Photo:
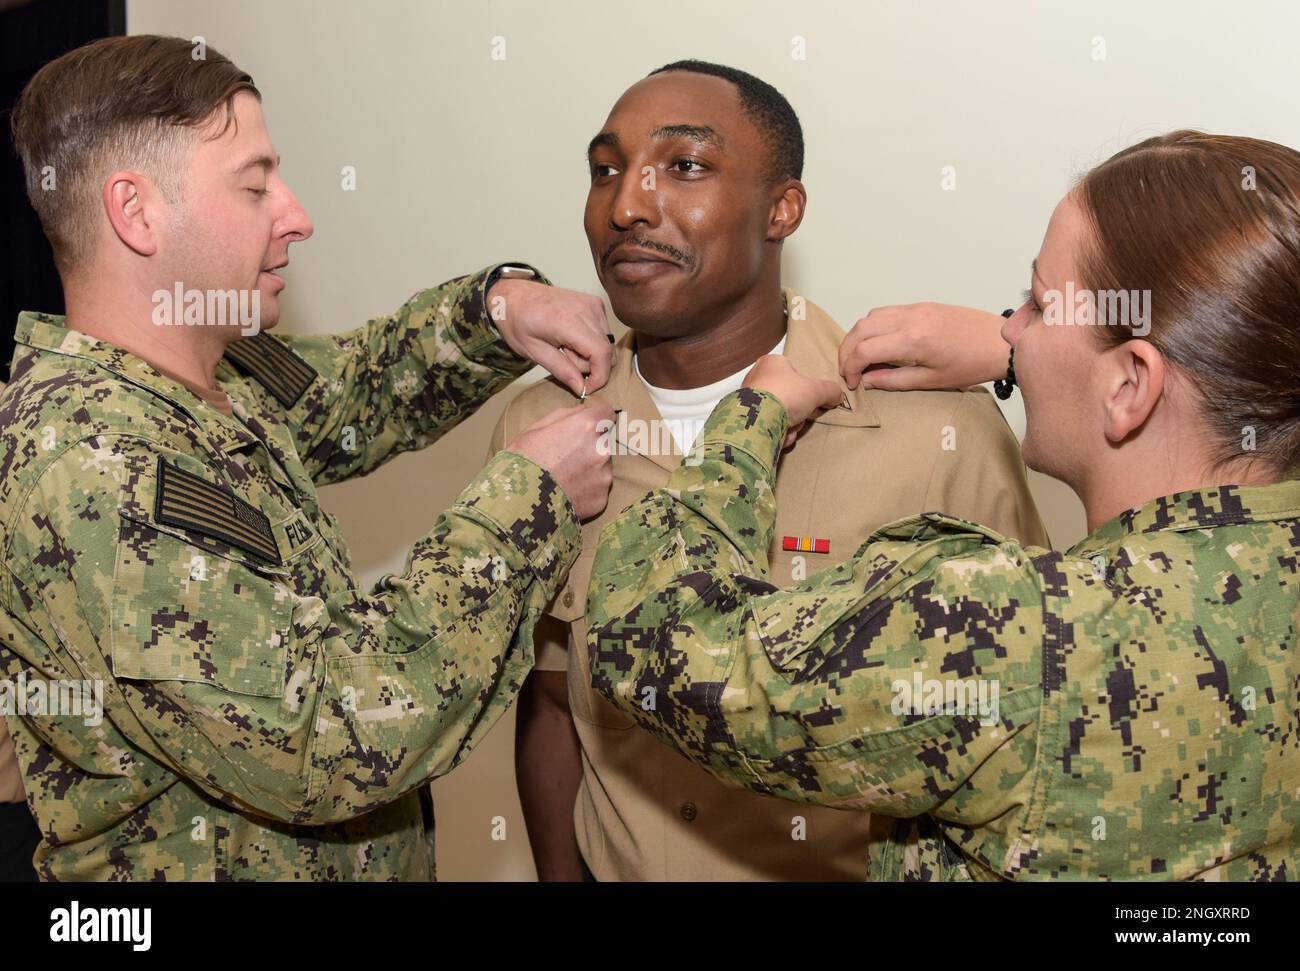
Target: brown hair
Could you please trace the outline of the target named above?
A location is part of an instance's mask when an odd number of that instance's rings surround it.
[[[13,138],[24,166],[28,194],[54,250],[56,261],[64,273],[86,259],[96,228],[103,180],[116,169],[136,167],[149,176],[171,202],[180,197],[189,138],[225,104],[225,124],[211,137],[219,137],[231,125],[234,95],[245,90],[261,98],[250,77],[214,48],[177,37],[138,35],[98,40],[70,52],[43,66],[25,87],[11,116]]]
[[[1264,461],[1285,476],[1300,464],[1300,152],[1265,140],[1181,130],[1147,140],[1121,151],[1082,177],[1074,192],[1094,230],[1080,253],[1079,273],[1092,290],[1146,289],[1150,292],[1150,333],[1145,337],[1189,380],[1201,399],[1201,412],[1217,443],[1217,463],[1247,456]],[[1136,336],[1125,327],[1096,327],[1102,340],[1113,346]],[[1255,454],[1250,456],[1246,444],[1253,431]]]

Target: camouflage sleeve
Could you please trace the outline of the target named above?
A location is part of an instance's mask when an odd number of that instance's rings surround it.
[[[508,708],[533,662],[532,627],[579,552],[580,529],[571,504],[549,472],[509,450],[495,457],[410,552],[402,574],[385,576],[368,595],[336,575],[321,574],[332,552],[316,545],[277,566],[155,516],[159,455],[183,468],[198,461],[147,442],[106,435],[81,442],[57,458],[41,478],[17,518],[7,558],[6,604],[18,604],[42,641],[68,653],[67,669],[104,684],[104,714],[140,750],[215,796],[267,817],[294,823],[328,823],[364,814],[457,765]],[[147,761],[122,753],[123,772],[142,772]]]
[[[786,427],[786,412],[774,396],[745,388],[722,399],[698,441],[700,464],[683,464],[664,489],[648,494],[606,527],[598,544],[588,601],[589,647],[593,686],[650,731],[727,783],[791,799],[907,817],[944,806],[959,819],[969,797],[995,798],[1009,780],[994,777],[986,788],[964,786],[986,761],[1036,718],[1041,698],[1041,600],[1036,573],[1015,544],[978,527],[932,514],[903,521],[872,536],[850,561],[780,592],[766,580],[766,550],[774,526],[773,467]],[[1008,775],[1017,761],[1002,759],[995,771]],[[1028,771],[1032,746],[1016,754]]]
[[[319,374],[285,418],[296,431],[297,449],[314,481],[321,485],[368,473],[399,453],[428,446],[468,416],[496,392],[535,365],[511,351],[493,321],[485,290],[493,267],[416,293],[395,313],[369,321],[358,329],[335,335],[289,336],[283,340]]]

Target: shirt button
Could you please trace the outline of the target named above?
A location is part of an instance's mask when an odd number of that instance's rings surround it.
[[[565,608],[572,607],[574,600],[574,596],[571,589],[565,591],[562,598],[562,603]]]
[[[688,822],[694,821],[698,814],[696,805],[689,800],[680,807],[680,814],[683,819]]]

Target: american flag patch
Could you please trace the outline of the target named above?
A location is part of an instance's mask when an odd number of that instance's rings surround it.
[[[155,517],[157,522],[190,530],[260,557],[277,566],[282,562],[269,520],[263,512],[238,497],[227,488],[169,463],[159,456]]]
[[[246,337],[230,342],[224,356],[236,367],[257,381],[285,408],[293,407],[317,376],[318,372],[279,339],[263,331],[250,337]]]

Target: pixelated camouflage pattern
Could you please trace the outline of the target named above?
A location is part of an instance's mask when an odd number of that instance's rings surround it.
[[[105,719],[94,728],[77,716],[9,718],[31,806],[45,837],[34,862],[44,879],[161,880],[429,878],[434,871],[424,783],[456,766],[506,710],[533,663],[531,629],[577,555],[581,534],[573,509],[551,475],[519,454],[498,454],[410,552],[402,573],[383,577],[371,592],[358,588],[337,523],[319,507],[316,486],[368,472],[401,451],[428,445],[530,365],[508,350],[484,309],[486,271],[420,292],[396,313],[337,337],[279,337],[319,373],[291,411],[223,361],[217,375],[236,413],[230,419],[129,353],[64,328],[59,318],[30,313],[20,317],[12,382],[0,400],[0,522],[4,531],[2,650],[5,677],[99,679],[105,683]],[[157,521],[158,458],[230,490],[267,517],[279,551],[279,566],[202,533]]]
[[[773,517],[772,470],[788,417],[772,395],[744,389],[723,399],[699,439],[704,461],[676,472],[667,486],[628,508],[600,537],[589,595],[589,652],[594,686],[651,732],[730,784],[788,799],[876,813],[869,863],[872,880],[1111,879],[1295,880],[1300,793],[1300,482],[1191,491],[1152,501],[1098,528],[1066,554],[1022,546],[982,527],[931,512],[887,525],[866,541],[852,560],[780,592],[764,578]],[[996,719],[958,705],[894,714],[894,683],[924,679],[988,679],[999,687]]]

